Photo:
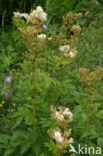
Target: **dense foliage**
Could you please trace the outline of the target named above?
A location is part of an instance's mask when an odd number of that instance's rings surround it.
[[[63,9],[59,10],[60,16],[57,17],[58,13],[55,11],[47,17],[49,18],[46,22],[47,15],[40,7],[38,11],[33,11],[29,14],[14,13],[13,22],[15,26],[12,30],[7,33],[1,29],[0,54],[0,70],[1,74],[0,79],[0,156],[52,156],[69,155],[73,156],[78,155],[82,155],[85,153],[85,149],[79,154],[69,153],[71,143],[75,148],[77,152],[79,144],[84,147],[93,147],[95,150],[89,154],[90,156],[95,155],[103,155],[96,149],[103,147],[103,89],[103,33],[102,28],[103,20],[102,22],[103,15],[102,11],[103,9],[101,5],[95,3],[89,10],[85,7],[81,13],[77,14],[70,12],[66,15],[67,11]],[[81,10],[84,3],[88,5],[86,1],[76,5],[76,1],[71,1],[72,10],[74,3],[77,7],[77,10]],[[61,17],[64,16],[61,25],[51,25],[51,20],[55,12],[55,16],[53,20],[53,23],[62,19]],[[48,14],[53,11],[47,10]],[[49,1],[47,5],[49,6],[49,2],[55,4]]]

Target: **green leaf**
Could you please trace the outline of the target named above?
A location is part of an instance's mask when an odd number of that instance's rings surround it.
[[[21,146],[21,154],[23,154],[27,152],[31,146],[31,144],[29,142]]]
[[[22,120],[23,120],[23,116],[19,116],[16,120],[16,122],[13,127],[14,130],[17,126],[19,126]]]
[[[37,143],[32,146],[32,150],[35,152],[36,156],[40,156],[41,150],[41,145],[38,143]]]
[[[99,110],[98,115],[98,117],[103,118],[103,110]]]
[[[99,137],[97,143],[98,141],[98,145],[101,147],[103,147],[103,138]]]
[[[45,156],[44,153],[41,153],[40,156]]]
[[[44,143],[45,146],[49,148],[49,151],[52,151],[53,153],[57,153],[56,145],[53,140],[49,140],[51,141],[49,142]]]
[[[12,148],[9,149],[9,148],[5,151],[4,156],[11,156],[11,154],[13,154],[15,149],[14,148],[10,149]]]
[[[0,133],[0,146],[1,144],[8,145],[10,137],[8,135]]]

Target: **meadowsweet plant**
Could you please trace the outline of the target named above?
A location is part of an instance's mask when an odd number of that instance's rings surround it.
[[[95,91],[97,91],[95,89],[98,84],[99,83],[100,83],[103,76],[102,68],[98,68],[96,71],[92,72],[89,71],[91,70],[84,68],[79,68],[79,73],[81,82],[85,85],[85,89],[89,96],[91,104],[92,102],[93,98],[92,100],[93,95],[95,95]]]
[[[81,13],[76,14],[71,12],[67,13],[63,18],[62,25],[57,27],[49,25],[48,16],[39,5],[35,10],[31,9],[30,13],[26,13],[14,12],[13,23],[17,29],[13,35],[13,39],[17,42],[15,49],[17,53],[14,58],[14,52],[11,47],[8,48],[4,51],[10,51],[11,57],[10,55],[3,57],[4,59],[1,64],[1,69],[5,69],[5,71],[1,71],[3,76],[0,79],[0,145],[0,156],[48,156],[77,155],[72,152],[74,146],[74,151],[83,155],[92,155],[96,148],[103,146],[103,132],[102,123],[103,116],[102,103],[103,99],[102,92],[102,85],[103,73],[102,68],[95,69],[92,71],[84,67],[87,65],[78,66],[77,56],[79,52],[75,46],[76,40],[81,31],[80,27],[77,20],[81,15]],[[93,147],[88,154],[88,147]],[[79,151],[79,147],[84,147]],[[86,52],[81,54],[85,56]],[[9,44],[8,40],[6,44]]]
[[[14,80],[17,85],[17,89],[14,97],[14,101],[18,101],[20,105],[17,112],[15,113],[15,117],[17,117],[17,121],[14,125],[13,129],[17,128],[18,126],[20,130],[22,126],[26,127],[26,130],[28,134],[30,133],[35,135],[32,146],[30,140],[29,145],[27,141],[27,148],[21,147],[25,150],[21,151],[22,154],[30,150],[37,155],[43,154],[46,155],[47,147],[45,143],[49,144],[49,147],[53,145],[51,150],[47,152],[47,156],[48,155],[52,154],[55,146],[55,154],[59,155],[64,152],[63,150],[68,147],[69,144],[73,142],[73,138],[70,138],[71,131],[70,124],[73,118],[73,114],[69,110],[69,108],[62,107],[61,105],[66,104],[65,97],[69,91],[74,89],[74,86],[70,82],[69,77],[69,72],[68,67],[72,64],[77,53],[76,47],[72,46],[76,38],[80,33],[81,30],[79,26],[76,22],[76,20],[81,14],[72,14],[71,12],[64,17],[63,18],[64,23],[61,27],[59,31],[54,30],[54,31],[50,33],[47,31],[49,28],[46,24],[47,19],[47,15],[42,8],[39,6],[29,14],[26,13],[14,12],[14,16],[13,20],[18,29],[21,33],[23,39],[27,49],[25,53],[22,57],[23,62],[19,65],[22,67],[16,72],[14,72]],[[6,83],[10,83],[12,81],[11,77],[7,77]],[[19,144],[13,147],[12,146],[8,149],[16,150]],[[6,92],[5,98],[8,98],[10,96],[10,92]],[[41,153],[41,145],[45,149]],[[39,138],[40,143],[36,144]],[[49,142],[51,136],[52,140]],[[39,148],[32,148],[37,146]],[[21,127],[21,123],[23,124]]]
[[[70,12],[63,17],[63,23],[58,30],[54,29],[49,30],[48,20],[48,16],[42,8],[39,5],[37,8],[29,13],[14,12],[13,21],[18,30],[19,36],[17,40],[22,38],[21,44],[25,43],[25,52],[23,52],[17,65],[18,67],[10,72],[10,73],[4,80],[4,89],[1,86],[0,90],[4,90],[1,95],[0,108],[1,116],[7,116],[7,124],[2,130],[5,134],[0,133],[0,152],[6,156],[13,155],[18,155],[55,156],[67,155],[71,144],[75,147],[77,147],[78,143],[84,145],[92,145],[95,147],[102,144],[102,131],[98,132],[101,128],[102,124],[101,119],[102,114],[101,107],[98,101],[97,97],[99,97],[98,88],[102,79],[103,73],[101,68],[99,68],[93,72],[88,69],[82,67],[78,67],[76,63],[75,58],[78,53],[77,49],[74,45],[77,38],[81,31],[79,24],[78,25],[77,20],[81,15],[81,13],[75,14]],[[6,134],[9,129],[9,135]],[[4,111],[5,107],[8,110]],[[13,123],[9,124],[11,120]]]
[[[98,95],[98,90],[96,89],[98,85],[98,83],[99,85],[103,77],[103,72],[101,68],[99,68],[95,71],[94,72],[90,72],[90,70],[86,68],[79,68],[78,73],[79,71],[80,80],[84,86],[84,89],[87,94],[88,98],[86,99],[88,99],[87,106],[86,105],[85,110],[87,114],[87,120],[86,131],[88,132],[85,137],[86,137],[86,144],[88,144],[89,139],[88,137],[92,135],[91,131],[92,127],[91,129],[93,122],[93,117],[96,122],[98,117],[99,117],[99,113],[97,113],[95,112],[97,111],[99,112],[100,111],[99,109],[100,105],[99,103],[95,103],[95,100]],[[93,111],[90,111],[91,110]]]
[[[37,155],[44,154],[50,156],[51,152],[57,155],[67,151],[62,151],[70,146],[68,145],[74,141],[70,137],[71,131],[70,124],[73,118],[73,115],[69,109],[61,106],[66,104],[65,98],[66,98],[68,92],[74,89],[74,87],[71,83],[69,77],[69,71],[68,69],[74,61],[75,57],[77,53],[76,47],[73,46],[73,39],[75,40],[78,35],[79,35],[81,30],[79,26],[76,22],[76,20],[81,14],[74,14],[74,16],[71,12],[63,18],[64,24],[59,30],[55,30],[49,34],[49,28],[46,24],[47,19],[47,15],[42,8],[39,6],[29,14],[26,13],[14,12],[14,16],[13,20],[15,25],[18,27],[27,49],[25,53],[22,57],[22,63],[20,64],[21,68],[16,72],[14,72],[14,79],[17,83],[17,88],[14,99],[15,100],[22,104],[18,107],[18,111],[14,114],[17,120],[13,128],[14,129],[19,127],[21,130],[21,124],[23,124],[26,129],[27,133],[32,133],[36,137],[33,141],[32,146],[30,140],[29,145],[27,141],[27,149],[22,146],[24,151],[20,150],[22,154],[30,150]],[[15,150],[19,147],[16,145],[13,148],[11,144],[11,148]],[[45,151],[41,152],[41,147],[43,147]],[[48,147],[50,147],[49,151],[47,151]],[[38,147],[37,149],[32,147]]]
[[[80,66],[78,70],[77,68],[79,74],[78,77],[81,83],[80,94],[81,95],[77,97],[77,101],[78,105],[76,106],[75,106],[73,114],[74,114],[73,132],[73,136],[77,138],[79,137],[79,142],[77,139],[78,144],[82,145],[82,146],[86,145],[87,146],[91,146],[95,148],[96,147],[100,148],[99,153],[100,155],[102,152],[102,132],[101,127],[102,129],[102,124],[101,120],[103,115],[102,112],[102,106],[100,100],[101,100],[101,96],[99,92],[99,89],[102,83],[101,83],[103,76],[103,72],[102,68],[99,67],[98,69],[94,71],[90,71],[89,69],[81,67]],[[83,149],[81,154],[83,154],[85,153]],[[94,151],[91,151],[91,154],[94,154]],[[77,143],[75,144],[76,148],[78,146]],[[89,151],[86,152],[89,154]],[[75,96],[77,96],[76,94]]]
[[[73,115],[69,109],[70,108],[66,108],[60,107],[57,109],[60,111],[57,111],[55,107],[54,109],[52,105],[51,108],[51,112],[52,112],[51,116],[55,121],[56,119],[56,129],[50,129],[48,130],[48,134],[55,140],[56,144],[56,151],[58,151],[59,156],[61,152],[62,154],[62,149],[63,149],[69,145],[69,144],[73,143],[73,138],[71,138],[68,139],[69,136],[70,138],[71,131],[71,129],[69,128],[66,129],[67,125],[72,122],[73,116]],[[47,142],[46,145],[48,146]]]
[[[29,155],[30,151],[33,155],[40,156],[44,156],[55,155],[60,155],[64,153],[68,152],[69,144],[73,143],[73,139],[74,138],[70,137],[71,133],[71,123],[73,119],[73,115],[67,106],[65,107],[69,102],[69,95],[75,88],[71,82],[70,75],[70,67],[74,62],[77,52],[78,54],[76,47],[74,47],[74,42],[77,37],[80,33],[81,29],[76,21],[81,14],[76,14],[68,13],[63,19],[63,26],[61,26],[59,30],[55,30],[49,33],[49,26],[46,25],[47,19],[47,15],[42,8],[39,6],[29,14],[26,13],[14,12],[14,16],[13,21],[19,32],[20,32],[26,47],[25,53],[23,54],[19,63],[20,68],[17,69],[17,71],[13,72],[13,82],[15,87],[12,99],[18,106],[18,110],[13,114],[16,119],[15,123],[12,129],[16,131],[10,135],[12,136],[9,139],[10,144],[6,150],[6,153],[17,155]],[[10,76],[5,79],[6,85],[9,85],[12,80]],[[10,94],[7,90],[4,98],[9,98]]]

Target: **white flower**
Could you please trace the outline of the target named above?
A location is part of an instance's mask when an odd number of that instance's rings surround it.
[[[20,12],[14,12],[14,16],[17,18],[21,18],[21,16]]]
[[[22,18],[23,16],[26,20],[28,18],[28,14],[26,13],[14,12],[14,16],[17,18]]]
[[[29,14],[23,13],[22,12],[21,17],[25,17],[23,18],[27,19],[28,15]]]
[[[68,115],[70,111],[69,112],[69,108],[65,108],[64,113],[63,111],[63,115]]]
[[[70,110],[69,112],[69,108],[66,108],[63,113],[63,115],[67,115],[70,119],[72,121],[73,114],[72,114]]]
[[[58,117],[59,116],[59,112],[57,110],[55,113],[55,117]]]
[[[30,14],[30,16],[35,16],[33,15],[37,13],[36,10],[33,10]]]
[[[45,40],[46,36],[45,34],[44,34],[37,35],[38,38],[43,40],[44,38]]]
[[[60,112],[56,111],[55,114],[55,118],[61,121],[63,121],[64,120],[64,116],[58,113]]]
[[[69,118],[71,118],[72,120],[73,115],[70,111],[68,114]]]
[[[43,22],[46,21],[47,17],[47,15],[39,5],[36,10],[33,11],[30,15],[31,16],[35,16],[33,17],[37,18]]]
[[[64,116],[63,115],[59,115],[57,118],[58,120],[63,121],[64,120]]]
[[[58,138],[56,138],[56,140],[58,143],[62,143],[64,140],[64,138],[62,137]]]
[[[63,45],[65,46],[61,46],[60,45],[59,50],[63,52],[68,52],[70,48],[70,46],[68,45]]]
[[[56,138],[61,137],[61,133],[59,131],[55,131],[54,134],[55,139]]]
[[[60,46],[59,49],[60,51],[64,51],[64,47],[62,46]]]
[[[75,57],[75,55],[71,50],[69,54],[69,55],[71,58]]]
[[[59,143],[62,143],[64,140],[64,138],[62,137],[60,132],[59,131],[55,131],[57,132],[54,132],[54,136],[55,140]]]
[[[73,116],[73,114],[69,111],[70,112],[66,111],[62,114],[69,116],[67,117],[72,118]]]
[[[51,41],[52,39],[52,37],[49,37],[48,40]]]
[[[30,12],[30,16],[32,16],[36,18],[38,18],[38,13],[35,9],[31,14]]]
[[[73,143],[73,138],[70,138],[68,141],[69,144]]]
[[[69,111],[69,108],[65,108],[65,111]]]
[[[46,21],[47,17],[47,15],[44,11],[42,14],[41,12],[40,19],[42,22]]]
[[[14,12],[14,16],[17,18],[19,18],[23,17],[27,19],[28,22],[30,18],[33,17],[37,18],[42,22],[46,21],[47,17],[47,15],[39,5],[36,9],[37,10],[33,10],[31,14],[30,12],[30,15],[26,14],[27,13],[22,13],[22,14],[18,12]]]
[[[37,12],[43,12],[43,8],[42,10],[41,6],[37,6],[37,10],[36,8]]]

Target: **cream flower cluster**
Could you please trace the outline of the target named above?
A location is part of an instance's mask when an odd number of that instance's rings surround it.
[[[61,132],[57,130],[55,131],[54,132],[54,139],[55,139],[57,143],[63,143],[65,140],[66,144],[70,144],[73,143],[73,138],[70,138],[69,140],[64,136],[62,136]]]
[[[64,129],[64,132],[62,131],[61,130],[58,126],[56,130],[50,129],[47,131],[50,136],[56,141],[57,148],[59,149],[63,149],[64,148],[69,144],[73,143],[73,139],[71,136],[70,138],[71,133],[71,129],[68,129],[66,132]],[[70,137],[69,140],[68,137]]]
[[[61,121],[65,120],[64,119],[64,118],[63,114],[60,114],[57,110],[55,113],[55,118]]]
[[[14,17],[16,18],[20,18],[24,17],[26,20],[28,18],[28,14],[26,13],[14,12]]]
[[[55,115],[54,113],[55,116],[53,117],[59,121],[61,121],[61,122],[65,120],[64,117],[65,114],[69,119],[69,122],[72,122],[73,116],[73,115],[69,109],[70,108],[65,108],[64,111],[55,111]]]
[[[52,113],[51,115],[54,120],[56,120],[58,126],[63,128],[64,127],[69,123],[71,123],[73,119],[73,115],[71,111],[68,109],[70,108],[58,107],[58,111],[55,107],[54,109],[51,105],[51,109]]]
[[[14,17],[16,18],[20,18],[24,17],[27,21],[28,22],[34,17],[38,19],[42,22],[46,21],[47,17],[47,15],[39,5],[36,9],[37,10],[33,10],[33,12],[29,14],[26,13],[14,12]]]
[[[42,40],[46,38],[46,35],[45,34],[41,34],[36,36],[38,37],[38,38]]]
[[[70,110],[69,112],[69,108],[65,108],[64,113],[63,111],[63,115],[67,115],[68,117],[72,119],[73,118],[73,114],[72,114]]]
[[[69,144],[72,144],[73,142],[73,138],[69,136],[71,135],[71,129],[68,129],[66,132],[64,129],[64,132],[62,131],[61,130],[58,126],[56,129],[57,130],[50,129],[47,131],[50,136],[56,141],[56,146],[58,150],[60,150],[64,148]]]
[[[71,51],[70,50],[69,54],[71,58],[75,57],[75,54]]]
[[[58,108],[51,106],[51,113],[52,111],[51,115],[53,119],[55,119],[57,124],[56,124],[57,126],[55,130],[54,129],[50,129],[47,131],[50,136],[54,139],[56,143],[56,147],[58,151],[62,149],[63,149],[69,145],[67,144],[69,144],[73,143],[73,139],[74,138],[70,137],[71,133],[71,128],[67,128],[67,124],[71,122],[73,118],[73,115],[69,109],[70,108],[58,107]],[[66,115],[69,119],[66,120],[65,117]],[[65,129],[66,127],[66,131]]]
[[[63,52],[68,52],[70,48],[70,46],[68,45],[63,45],[65,46],[61,46],[60,45],[59,50]]]
[[[30,15],[35,17],[36,18],[37,18],[41,21],[43,22],[46,21],[47,17],[47,15],[39,5],[36,9],[36,10],[33,11]]]
[[[64,138],[62,137],[60,132],[59,131],[55,131],[54,134],[54,138],[58,143],[62,143],[64,140]]]
[[[70,51],[70,46],[68,45],[63,45],[65,46],[60,46],[59,49],[60,51],[64,52],[64,56],[67,57],[68,57],[72,58],[76,56],[77,51],[73,49],[73,50]]]

